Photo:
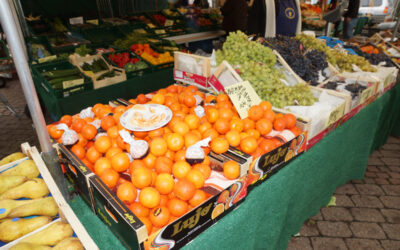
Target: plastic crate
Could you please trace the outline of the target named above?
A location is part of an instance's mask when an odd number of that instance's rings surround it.
[[[154,70],[152,70],[152,65],[150,64],[146,61],[135,54],[127,50],[120,50],[112,53],[104,53],[103,56],[104,58],[107,62],[115,67],[119,68],[120,67],[108,58],[108,57],[110,54],[114,54],[127,52],[130,53],[130,56],[133,57],[137,58],[142,61],[147,65],[147,68],[128,72],[129,71],[125,71],[128,80],[129,79],[139,76],[150,73]]]
[[[89,78],[88,78],[82,74],[81,75],[84,80],[82,84],[77,85],[63,89],[53,89],[47,80],[43,77],[41,73],[46,72],[51,70],[72,69],[76,67],[66,60],[55,62],[49,63],[51,62],[41,65],[39,64],[31,66],[32,70],[34,74],[34,78],[36,86],[43,89],[48,93],[58,98],[62,98],[89,90],[93,89],[93,85]]]
[[[74,49],[84,44],[88,44],[91,42],[87,40],[77,34],[67,33],[62,33],[60,34],[56,34],[48,37],[49,41],[52,51],[54,54],[65,53],[69,53],[74,51]],[[59,36],[64,36],[68,43],[58,45],[52,44],[51,39],[56,37]]]
[[[110,44],[116,40],[125,36],[119,29],[118,27],[99,27],[93,29],[83,30],[83,33],[84,37],[90,41],[95,44],[103,44],[108,43]]]

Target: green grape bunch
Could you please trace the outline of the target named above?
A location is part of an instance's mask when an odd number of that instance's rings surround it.
[[[376,72],[376,68],[372,67],[369,62],[369,61],[362,57],[354,55],[345,54],[337,50],[329,48],[322,40],[305,34],[300,34],[296,36],[296,39],[300,41],[306,48],[310,48],[315,49],[326,54],[328,62],[335,66],[339,68],[341,72],[345,71],[349,72],[353,72],[353,64],[359,67],[361,70],[371,72]]]
[[[297,105],[308,106],[313,105],[316,100],[308,86],[302,84],[298,84],[294,86],[287,86],[281,80],[286,78],[281,71],[275,67],[277,60],[271,49],[257,42],[249,41],[247,35],[239,31],[235,32],[231,32],[223,46],[223,49],[216,52],[216,57],[218,64],[225,60],[238,69],[242,79],[249,81],[261,99],[271,102],[273,106],[281,108],[288,106]]]

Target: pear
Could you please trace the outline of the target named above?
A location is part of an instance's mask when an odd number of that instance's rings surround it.
[[[12,162],[26,157],[26,155],[21,152],[17,152],[13,153],[5,157],[0,160],[0,166],[7,164]]]
[[[1,200],[0,203],[0,219],[7,218],[9,214],[13,209],[18,207],[24,205],[28,204],[32,202],[31,200]],[[0,222],[1,224],[1,220]]]
[[[49,194],[49,190],[43,179],[37,178],[33,178],[18,186],[10,189],[0,195],[0,200],[9,199],[29,198],[32,199],[40,198],[48,195]]]
[[[39,216],[34,218],[28,219],[18,218],[8,219],[0,224],[0,240],[4,242],[9,242],[17,239],[43,226],[51,222],[51,218],[47,216]]]
[[[56,222],[51,225],[43,230],[21,240],[21,242],[31,243],[35,244],[52,246],[57,244],[64,239],[70,237],[72,237],[73,233],[73,229],[72,228],[69,224],[62,222]]]
[[[18,243],[18,244],[11,247],[10,250],[51,250],[52,248],[48,246],[42,245],[33,244],[29,243]]]
[[[33,215],[37,215],[56,216],[58,213],[58,206],[55,201],[53,197],[47,197],[45,198],[35,199],[30,201],[29,203],[19,206],[11,210],[11,211],[8,215],[8,217],[24,217]]]
[[[40,173],[39,172],[36,165],[33,160],[25,160],[16,166],[5,171],[1,173],[0,172],[0,176],[25,176],[28,178],[33,178],[38,177]]]
[[[71,238],[67,238],[58,243],[53,249],[54,250],[84,250],[84,248],[79,239],[78,238],[70,237]]]
[[[25,182],[28,178],[24,176],[0,176],[0,194],[4,193],[6,191],[11,188],[15,187]]]

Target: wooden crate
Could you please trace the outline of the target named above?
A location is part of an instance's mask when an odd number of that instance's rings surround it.
[[[69,59],[71,63],[77,67],[81,72],[88,76],[92,80],[93,84],[93,88],[96,89],[104,87],[118,83],[127,80],[125,70],[117,67],[112,66],[104,59],[102,55],[98,54],[94,55],[90,55],[82,57],[76,54],[72,54],[74,55],[70,55]],[[104,80],[97,80],[98,77],[107,72],[107,70],[98,72],[96,73],[88,72],[82,69],[83,68],[79,65],[85,62],[91,61],[93,60],[101,60],[107,65],[108,69],[108,71],[113,70],[116,74],[116,76],[103,79]]]
[[[21,145],[22,152],[34,161],[37,166],[40,173],[48,187],[54,199],[59,207],[61,221],[69,223],[73,229],[75,233],[81,242],[85,249],[99,249],[87,232],[86,230],[75,214],[62,195],[50,173],[46,165],[40,155],[36,147],[31,147],[28,142]],[[30,233],[33,234],[34,232]]]
[[[214,73],[210,78],[208,82],[209,86],[213,88],[215,92],[224,92],[224,87],[232,85],[243,81],[241,77],[239,75],[232,67],[228,62],[224,60],[218,67]],[[231,78],[230,81],[221,77],[226,72],[226,76]]]

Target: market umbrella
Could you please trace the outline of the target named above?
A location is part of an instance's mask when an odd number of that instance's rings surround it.
[[[51,143],[49,135],[46,126],[45,121],[39,102],[28,63],[25,47],[20,35],[21,33],[21,28],[19,24],[15,22],[16,18],[13,14],[15,11],[8,0],[0,0],[0,22],[5,34],[14,62],[20,81],[25,98],[27,102],[32,119],[40,144],[42,152],[42,157],[46,164],[52,176],[56,182],[65,199],[69,200],[69,195],[58,160],[57,154]]]

